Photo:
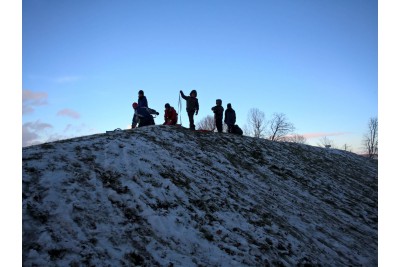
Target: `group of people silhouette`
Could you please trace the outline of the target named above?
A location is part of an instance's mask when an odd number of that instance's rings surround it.
[[[212,107],[211,109],[214,113],[215,126],[218,132],[223,132],[223,120],[228,128],[228,133],[242,134],[243,133],[240,128],[236,125],[236,114],[230,103],[228,103],[224,115],[224,110],[221,99],[216,99],[216,106]],[[132,104],[134,111],[131,128],[133,128],[146,126],[155,124],[153,115],[160,115],[157,111],[148,107],[148,102],[143,90],[139,90],[138,95],[138,101]],[[186,109],[189,120],[189,128],[192,130],[196,130],[194,122],[194,115],[197,115],[199,110],[199,103],[197,97],[197,91],[193,89],[187,97],[180,89],[180,95],[186,102]],[[164,121],[163,125],[176,125],[178,120],[178,113],[168,102],[165,104]]]

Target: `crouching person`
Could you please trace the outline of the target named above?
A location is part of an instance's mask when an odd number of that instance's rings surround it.
[[[163,125],[176,125],[177,123],[178,118],[176,110],[172,107],[171,107],[169,103],[166,103],[165,106],[164,122]]]
[[[138,105],[135,101],[135,103],[133,103],[133,108],[135,109],[136,123],[138,120],[138,127],[141,127],[151,125],[155,125],[153,115],[159,115],[159,113],[155,110],[150,108],[144,107],[138,107]]]

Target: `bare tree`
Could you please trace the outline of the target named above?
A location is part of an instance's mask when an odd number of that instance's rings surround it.
[[[305,144],[307,143],[307,139],[302,135],[296,134],[292,134],[294,135],[288,135],[281,138],[281,141],[288,142],[303,144]]]
[[[197,128],[200,130],[205,130],[214,131],[216,127],[215,124],[214,117],[210,115],[209,115],[201,119],[197,124]]]
[[[320,141],[319,146],[321,147],[330,148],[334,148],[334,144],[333,140],[328,138],[329,137],[324,136],[324,137],[320,139]]]
[[[368,157],[372,158],[377,157],[378,153],[378,121],[377,117],[372,117],[374,118],[370,118],[368,125],[368,131],[364,136],[364,147],[368,155]]]
[[[251,108],[248,114],[249,131],[254,137],[259,138],[263,137],[265,132],[266,125],[265,116],[264,112],[263,112],[256,108]]]
[[[247,136],[251,136],[251,130],[250,130],[248,125],[246,124],[242,127],[243,133],[243,135]]]
[[[294,125],[288,121],[285,114],[281,113],[274,113],[272,118],[269,123],[269,139],[273,141],[279,141],[283,140],[285,136],[293,132],[295,129]]]
[[[344,144],[343,146],[343,150],[346,151],[352,152],[351,146],[347,144]]]

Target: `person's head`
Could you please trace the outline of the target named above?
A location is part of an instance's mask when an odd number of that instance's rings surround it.
[[[193,90],[190,92],[190,96],[193,97],[197,97],[197,91],[195,90]]]
[[[216,101],[216,105],[220,105],[218,106],[222,105],[222,100],[221,99],[217,99]]]
[[[138,103],[134,102],[132,105],[133,109],[136,109],[138,105]]]
[[[165,109],[169,109],[170,108],[170,104],[168,103],[165,104]]]
[[[228,103],[227,106],[228,109],[232,108],[231,107],[231,103]]]
[[[144,94],[143,90],[139,90],[138,95],[140,96],[144,96]]]

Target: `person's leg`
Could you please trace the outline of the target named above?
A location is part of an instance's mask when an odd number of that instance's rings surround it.
[[[222,120],[217,120],[216,122],[216,126],[219,133],[221,133],[223,129],[222,124]]]
[[[188,113],[190,125],[190,129],[195,130],[194,120],[193,116],[194,118],[194,111],[192,111],[188,112]]]

